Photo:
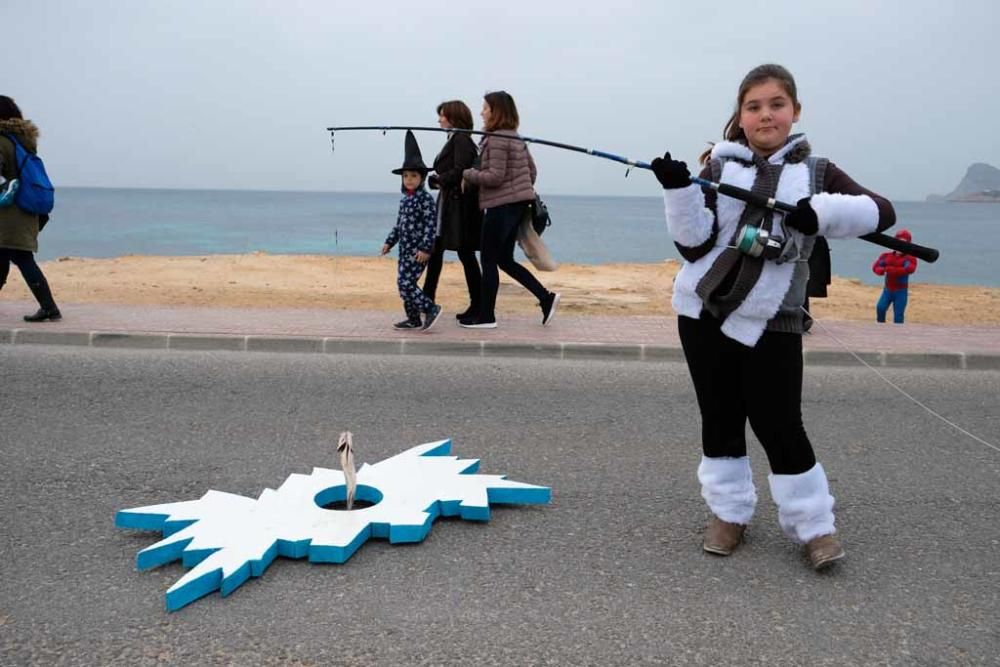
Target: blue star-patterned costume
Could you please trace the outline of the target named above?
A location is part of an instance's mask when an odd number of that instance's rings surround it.
[[[435,305],[416,284],[426,266],[414,260],[415,253],[420,250],[430,254],[433,248],[437,229],[436,203],[432,195],[421,187],[411,194],[405,191],[400,201],[396,224],[386,239],[385,244],[391,248],[399,243],[397,285],[408,319],[415,322],[420,321],[420,314],[430,312]]]

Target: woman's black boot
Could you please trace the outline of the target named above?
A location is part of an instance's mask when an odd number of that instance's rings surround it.
[[[52,296],[48,283],[44,279],[40,282],[36,283],[29,283],[28,286],[38,302],[40,306],[39,310],[32,315],[26,315],[23,319],[28,322],[56,321],[61,320],[61,314]]]

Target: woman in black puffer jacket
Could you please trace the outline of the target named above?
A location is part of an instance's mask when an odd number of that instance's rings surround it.
[[[474,188],[461,189],[463,171],[473,166],[477,157],[476,144],[468,133],[453,131],[432,164],[435,173],[429,177],[429,187],[440,190],[438,201],[438,235],[435,247],[427,266],[427,273],[423,288],[425,294],[434,302],[445,250],[456,250],[463,268],[470,299],[470,307],[455,316],[460,319],[479,312],[481,293],[481,271],[475,255],[480,246],[482,216],[478,202],[478,190]],[[471,110],[461,100],[442,102],[437,108],[439,126],[445,129],[460,129],[471,130],[473,126]]]

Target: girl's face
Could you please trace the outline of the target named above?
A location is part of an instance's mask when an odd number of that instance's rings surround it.
[[[404,188],[411,191],[416,190],[420,185],[422,178],[420,172],[408,170],[402,172],[402,181]]]
[[[745,94],[740,107],[739,127],[743,129],[751,149],[760,156],[770,156],[784,145],[791,131],[793,124],[799,120],[800,106],[793,101],[781,83],[773,78],[750,88]]]
[[[441,128],[446,129],[451,129],[454,127],[444,114],[439,114],[438,123]]]
[[[492,111],[488,103],[484,101],[483,106],[481,110],[481,117],[483,121],[483,127],[485,128],[489,126],[490,120],[492,115]]]

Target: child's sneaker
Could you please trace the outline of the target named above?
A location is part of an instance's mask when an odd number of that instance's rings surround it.
[[[438,305],[434,305],[430,311],[426,314],[422,329],[423,331],[427,331],[434,325],[441,315],[442,307]]]
[[[406,330],[419,329],[423,327],[423,326],[419,319],[415,320],[408,319],[403,321],[395,323],[393,326],[394,329],[401,330]]]

